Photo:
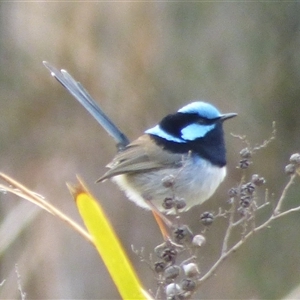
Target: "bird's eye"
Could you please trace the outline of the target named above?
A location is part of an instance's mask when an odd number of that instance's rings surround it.
[[[202,125],[207,125],[207,120],[203,118],[199,118],[197,121],[197,124]]]

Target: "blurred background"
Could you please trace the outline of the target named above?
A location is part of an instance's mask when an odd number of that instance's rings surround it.
[[[154,125],[165,115],[196,99],[212,102],[223,112],[237,112],[239,116],[225,124],[228,159],[228,176],[213,198],[202,206],[197,207],[183,216],[195,232],[200,231],[199,214],[206,210],[217,211],[219,206],[226,208],[227,190],[239,182],[241,175],[237,167],[240,150],[245,146],[229,133],[245,135],[252,145],[258,144],[270,136],[273,120],[277,125],[277,138],[271,145],[257,154],[247,174],[258,173],[265,177],[271,198],[277,200],[288,179],[283,170],[291,154],[299,150],[300,134],[300,54],[300,3],[275,2],[179,3],[158,2],[46,3],[0,3],[0,97],[1,107],[0,130],[0,154],[1,170],[45,197],[77,221],[81,222],[65,182],[75,182],[78,173],[103,205],[146,287],[155,291],[155,283],[152,272],[131,251],[131,245],[138,249],[144,246],[148,254],[163,240],[150,213],[135,206],[111,183],[94,184],[116,151],[113,141],[82,107],[53,79],[42,64],[43,59],[58,67],[66,69],[81,82],[107,113],[131,139],[138,137],[144,130]],[[119,296],[94,248],[59,220],[13,195],[0,195],[0,235],[6,243],[1,249],[0,266],[0,281],[6,280],[0,289],[0,299],[20,298],[15,267],[17,263],[23,289],[29,299],[115,299]],[[299,214],[295,213],[273,224],[271,228],[256,235],[222,265],[216,275],[204,284],[195,297],[203,299],[276,299],[284,297],[300,283],[300,255]],[[202,250],[200,263],[203,271],[217,259],[225,223],[217,222],[208,232],[208,242]],[[300,189],[296,184],[288,195],[286,207],[298,206]]]

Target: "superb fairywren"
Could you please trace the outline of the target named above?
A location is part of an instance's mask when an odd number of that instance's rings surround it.
[[[52,75],[83,105],[117,142],[118,152],[112,161],[106,166],[110,169],[96,182],[103,181],[110,178],[117,183],[130,199],[143,208],[150,209],[153,205],[162,212],[173,213],[177,210],[173,208],[166,210],[165,199],[184,199],[186,204],[181,210],[187,210],[193,206],[201,203],[210,198],[226,175],[226,153],[223,130],[223,121],[235,117],[236,113],[222,114],[211,104],[204,102],[193,102],[180,109],[175,113],[169,115],[162,119],[158,125],[145,131],[143,135],[131,143],[127,138],[104,113],[79,82],[75,81],[73,77],[65,70],[59,71],[45,61],[45,66],[50,70]]]

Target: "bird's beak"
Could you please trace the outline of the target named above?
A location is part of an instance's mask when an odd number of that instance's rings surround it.
[[[237,113],[226,113],[228,114],[223,114],[220,118],[220,119],[222,122],[226,120],[234,117],[237,116]]]

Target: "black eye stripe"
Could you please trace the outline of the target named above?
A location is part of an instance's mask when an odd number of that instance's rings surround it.
[[[197,121],[196,122],[197,124],[204,125],[211,125],[217,122],[219,118],[209,119],[203,117],[199,117]]]
[[[197,124],[205,126],[207,126],[215,124],[219,119],[219,118],[210,119],[203,117],[199,116],[199,114],[195,113],[183,113],[177,112],[179,113],[172,114],[165,117],[159,124],[161,129],[172,136],[180,138],[182,129],[192,124]]]
[[[208,119],[202,118],[200,117],[197,121],[196,123],[200,125],[209,125],[210,123]]]

